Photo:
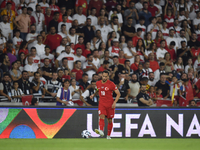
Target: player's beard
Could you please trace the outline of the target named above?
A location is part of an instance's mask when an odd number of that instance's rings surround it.
[[[103,80],[103,79],[101,80],[105,83],[107,80],[108,79]]]

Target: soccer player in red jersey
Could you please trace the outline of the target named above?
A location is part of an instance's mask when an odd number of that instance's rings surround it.
[[[104,135],[103,129],[104,130],[105,123],[104,121],[106,116],[108,123],[107,130],[108,128],[107,135],[107,139],[111,139],[110,136],[111,132],[113,127],[112,118],[114,118],[116,104],[120,97],[120,93],[116,86],[112,81],[108,80],[109,78],[109,72],[107,71],[103,71],[102,78],[102,80],[96,82],[96,84],[99,94],[100,99],[99,100],[98,112],[99,114],[99,129],[95,129],[95,132],[103,137]],[[117,96],[116,97],[114,101],[112,94],[113,96],[113,91],[115,92]],[[93,98],[94,94],[90,96]]]

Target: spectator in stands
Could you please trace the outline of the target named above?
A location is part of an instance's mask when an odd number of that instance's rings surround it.
[[[87,42],[91,42],[91,41],[95,35],[94,33],[95,27],[93,26],[91,26],[91,20],[92,19],[88,18],[87,17],[86,24],[82,29],[84,36],[84,41],[85,45]]]
[[[6,48],[3,49],[3,53],[6,54],[7,54],[7,49],[10,49],[12,54],[15,55],[16,55],[16,51],[13,47],[13,41],[12,40],[8,40],[6,44]]]
[[[28,81],[29,76],[27,71],[22,71],[22,78],[18,80],[19,87],[25,95],[33,94],[32,93],[32,91],[29,80]]]
[[[149,78],[149,73],[153,71],[152,70],[150,67],[150,62],[148,61],[146,61],[144,65],[144,68],[142,69],[143,75],[141,76]]]
[[[73,69],[74,65],[75,58],[74,60],[74,54],[71,53],[71,49],[70,45],[66,45],[65,48],[65,52],[58,56],[55,62],[57,69],[59,67],[59,63],[63,58],[67,58],[68,62],[68,69],[71,70]]]
[[[13,88],[11,90],[11,102],[21,102],[21,98],[24,94],[20,88],[19,89],[19,85],[17,81],[14,81],[13,84]]]
[[[156,81],[154,77],[154,73],[153,72],[149,72],[149,76],[148,85],[149,85],[154,87],[157,81]]]
[[[136,8],[138,12],[142,11],[143,7],[143,4],[144,0],[139,0],[135,5]]]
[[[58,75],[56,72],[53,72],[52,75],[52,79],[48,80],[47,81],[46,86],[45,84],[45,89],[46,91],[45,92],[47,96],[51,96],[55,98],[57,94],[58,90],[62,85],[60,81],[59,83],[58,79],[57,81]]]
[[[102,72],[105,70],[108,70],[109,68],[109,61],[105,60],[104,61],[101,67],[100,66],[97,72],[97,73]]]
[[[61,27],[63,24],[66,25],[66,30],[65,30],[68,34],[68,32],[72,25],[71,26],[72,20],[73,19],[69,16],[65,14],[62,16],[62,20],[64,21],[60,22],[59,21],[58,28],[58,32],[61,32]],[[71,11],[70,10],[70,12],[71,12]],[[70,15],[71,15],[71,14],[70,13]]]
[[[180,36],[180,32],[181,28],[179,25],[179,23],[178,18],[175,18],[174,21],[173,27],[172,25],[169,29],[169,32],[172,28],[174,31],[174,37],[177,38]]]
[[[137,96],[136,99],[137,97],[137,102],[139,107],[142,106],[148,106],[153,105],[153,102],[150,98],[148,94],[146,94],[146,85],[141,85],[140,88],[140,92]]]
[[[65,1],[58,1],[58,7],[59,5],[58,9],[59,7],[62,8],[60,7],[65,6],[66,10],[72,9],[71,10],[71,12],[75,13],[74,12],[74,2],[76,2],[72,0],[69,0]],[[57,9],[57,11],[58,11],[58,10]]]
[[[93,61],[91,62],[96,66],[97,70],[100,66],[100,61],[98,57],[99,57],[99,53],[97,49],[92,52],[93,57]]]
[[[177,43],[179,43],[177,38],[174,37],[174,29],[170,29],[169,33],[169,37],[166,39],[168,47],[173,40],[175,43],[175,50],[177,50],[179,46],[179,44]]]
[[[86,17],[83,13],[83,8],[84,7],[80,6],[78,7],[78,11],[75,11],[78,13],[73,15],[73,20],[78,20],[78,23],[79,27],[83,27],[84,26],[86,21]]]
[[[133,20],[130,16],[127,20],[127,25],[125,25],[122,27],[122,31],[123,35],[125,35],[126,42],[130,40],[132,40],[133,37],[136,36],[135,29],[132,25],[133,21]]]
[[[124,65],[127,79],[129,79],[128,82],[130,80],[128,76],[127,78],[127,75],[130,76],[128,75],[133,74],[133,70],[129,67],[131,67],[130,61],[129,60],[125,60]]]
[[[49,67],[50,62],[49,58],[45,58],[44,61],[44,66],[42,67],[43,75],[43,76],[47,81],[52,79],[52,72],[55,71],[51,68],[53,67]]]
[[[98,17],[101,9],[103,6],[103,1],[99,0],[90,0],[88,8],[90,16],[92,14],[92,10],[94,10],[91,8],[95,8],[96,10],[96,16]]]
[[[0,95],[5,96],[7,98],[8,98],[9,101],[11,101],[11,84],[10,80],[9,82],[10,78],[9,74],[5,73],[7,74],[4,74],[2,83],[0,87]]]
[[[81,94],[82,92],[79,86],[76,85],[76,79],[72,79],[70,80],[71,82],[71,86],[70,84],[69,89],[71,93],[73,103],[77,104],[79,106],[83,106],[83,103],[80,99]]]
[[[113,59],[113,64],[114,65],[110,66],[111,71],[113,71],[113,77],[111,79],[115,81],[119,80],[118,79],[118,74],[124,70],[125,70],[123,65],[119,64],[119,60],[118,56],[114,56]]]
[[[62,38],[68,37],[67,36],[66,25],[64,24],[62,24],[60,28],[61,28],[61,32],[58,32],[59,36],[60,34]]]
[[[154,17],[158,15],[159,13],[160,15],[160,10],[155,6],[154,1],[155,0],[150,0],[149,3],[148,10],[151,14],[153,18]]]
[[[28,56],[27,59],[28,63],[24,66],[24,70],[27,71],[29,76],[33,76],[34,74],[34,72],[36,72],[38,68],[38,65],[35,63],[33,63],[33,56]]]
[[[10,26],[10,22],[8,22],[8,16],[7,15],[3,15],[2,18],[2,22],[0,22],[0,28],[3,35],[7,40],[11,39],[11,36],[13,31],[12,31]]]
[[[171,58],[171,55],[167,52],[166,54],[165,52],[164,60],[161,61],[165,63],[165,72],[168,73],[173,71],[174,69],[174,64]]]
[[[8,55],[4,54],[3,55],[2,59],[3,57],[3,61],[0,67],[2,69],[3,73],[4,74],[9,73],[10,60],[9,59]]]
[[[165,49],[170,53],[171,59],[173,61],[175,61],[177,57],[176,54],[175,49],[174,51],[175,43],[173,40],[171,43],[170,41],[170,44],[168,48]]]
[[[130,16],[133,20],[132,25],[134,27],[136,25],[136,21],[140,19],[139,18],[138,16],[137,9],[133,6],[135,6],[135,2],[134,1],[130,1],[129,4],[129,9],[125,10],[124,14],[125,20],[125,26],[127,23],[126,19],[127,21]]]
[[[64,70],[60,69],[58,69],[57,74],[58,72],[58,76],[57,80],[61,83],[63,82],[62,79],[63,74],[64,76]]]
[[[177,50],[177,57],[182,57],[184,66],[185,66],[189,58],[191,58],[193,55],[190,48],[186,47],[187,46],[185,41],[181,41],[181,48]]]
[[[130,91],[129,98],[133,99],[131,100],[135,99],[138,94],[140,89],[140,85],[138,81],[137,76],[136,74],[132,74],[131,77],[131,82],[129,83]]]
[[[109,66],[113,65],[113,61],[109,56],[109,52],[110,51],[106,50],[105,49],[104,54],[102,58],[100,58],[100,65],[102,65],[105,60],[108,61],[109,61]]]
[[[84,41],[84,40],[83,36],[79,36],[78,38],[78,42],[75,46],[74,48],[75,52],[76,55],[76,50],[77,48],[81,48],[84,55],[85,48]]]
[[[96,66],[94,65],[93,60],[93,55],[92,54],[88,54],[87,56],[87,60],[83,65],[83,71],[88,74],[88,80],[92,80],[92,75],[96,73],[98,70]]]
[[[154,73],[158,68],[159,70],[159,65],[157,61],[155,61],[155,55],[152,53],[150,53],[148,59],[149,57],[149,60],[150,66],[149,66],[152,70]]]
[[[113,29],[106,25],[105,24],[105,19],[104,18],[100,18],[99,23],[100,24],[95,27],[97,29],[95,30],[100,30],[101,32],[101,34],[103,42],[105,42],[106,44],[107,40],[107,37],[108,33],[113,31]]]
[[[12,81],[18,81],[22,76],[21,72],[18,70],[17,71],[18,66],[17,61],[16,61],[12,63],[12,69],[9,71]]]
[[[195,20],[194,18],[193,23],[195,30],[197,30],[197,26],[200,22],[200,11],[196,12],[196,15],[197,13]]]
[[[115,38],[113,41],[113,46],[109,47],[108,51],[109,49],[109,53],[111,57],[115,56],[119,56],[119,50],[120,52],[119,44],[119,40]]]
[[[156,17],[152,17],[151,20],[151,24],[148,25],[147,32],[151,33],[152,35],[152,39],[153,41],[156,37],[157,31],[160,30],[161,30],[161,26],[157,23],[157,21]]]
[[[191,31],[189,27],[188,28],[188,24],[187,20],[183,20],[181,26],[183,31],[184,29],[185,33],[185,37],[187,40],[188,42],[190,39],[191,35]]]
[[[139,12],[138,16],[139,14],[139,17],[144,16],[145,18],[145,26],[147,27],[150,23],[149,19],[152,17],[151,11],[150,13],[148,10],[148,3],[147,2],[143,2],[143,10]]]
[[[37,65],[39,68],[40,66],[40,60],[39,56],[36,55],[36,49],[37,48],[33,47],[31,48],[31,52],[29,56],[32,56],[33,58],[33,63]],[[25,64],[28,64],[28,60],[26,57]]]
[[[69,70],[68,63],[68,59],[66,58],[62,58],[62,62],[61,60],[62,64],[61,63],[60,67],[57,67],[59,71],[61,69],[63,72],[63,74],[65,69]]]
[[[144,16],[141,16],[139,19],[139,23],[135,25],[135,30],[139,29],[140,27],[142,30],[142,32],[140,37],[144,40],[144,36],[146,32],[146,26],[144,26],[145,20]]]
[[[40,67],[43,67],[44,65],[44,60],[45,58],[49,58],[49,63],[50,61],[49,67],[53,67],[54,61],[54,55],[52,54],[50,54],[50,48],[47,44],[47,46],[45,46],[44,50],[45,48],[45,54],[41,55],[40,56],[41,62]]]
[[[160,74],[165,73],[165,63],[161,62],[160,61],[159,68],[160,69],[158,69],[154,72],[155,78],[156,81],[160,80]]]
[[[60,44],[62,40],[62,37],[58,34],[56,33],[56,29],[53,25],[50,29],[50,34],[48,34],[44,43],[45,45],[49,45],[51,50],[51,52],[57,48]]]
[[[44,30],[45,23],[45,19],[44,15],[41,11],[41,6],[40,5],[36,5],[36,11],[32,14],[36,21],[37,29],[36,28],[36,33],[38,33],[38,34],[43,30]]]
[[[84,66],[83,65],[86,60],[87,59],[83,56],[82,55],[82,49],[81,48],[77,48],[76,53],[76,55],[74,55],[75,60],[80,60],[81,62],[81,66]],[[81,68],[82,68],[83,67],[81,67]]]
[[[76,60],[75,63],[75,67],[72,71],[71,69],[71,72],[75,72],[76,74],[76,81],[78,81],[82,79],[83,72],[81,68],[81,61],[80,60]]]
[[[191,100],[189,103],[189,106],[192,107],[197,107],[196,101],[195,100]]]
[[[157,82],[155,86],[155,89],[160,88],[158,89],[162,89],[162,93],[163,99],[167,99],[169,96],[169,86],[166,82],[166,75],[164,74],[160,74],[160,81]]]
[[[59,17],[59,12],[54,12],[54,14],[53,19],[49,22],[49,26],[47,27],[50,27],[46,30],[49,32],[50,31],[51,33],[50,29],[51,31],[51,27],[55,27],[56,31],[56,33],[58,33],[58,29]]]
[[[185,37],[185,30],[181,29],[180,32],[180,37],[177,38],[179,46],[180,49],[181,47],[181,41],[185,41],[187,46],[187,39]]]
[[[165,42],[165,40],[161,40],[160,43],[160,48],[158,48],[156,53],[157,57],[157,60],[162,61],[164,59],[165,53],[169,52],[165,49],[166,40]]]
[[[31,83],[31,89],[33,90],[33,94],[38,94],[42,96],[43,99],[45,95],[45,91],[46,91],[43,83],[40,79],[40,75],[39,72],[35,72],[34,74],[34,78]]]
[[[80,80],[79,85],[83,93],[89,85],[88,80],[88,74],[84,73],[82,76],[82,80]]]
[[[76,33],[76,29],[73,27],[71,27],[69,31],[69,35],[68,33],[67,39],[69,42],[74,44],[74,45],[78,43],[78,39],[79,35]]]
[[[9,57],[10,63],[11,64],[17,60],[16,56],[12,54],[12,48],[7,48],[7,56]],[[11,66],[10,67],[11,69]]]
[[[60,46],[59,45],[56,49],[56,54],[57,58],[65,49],[65,45],[66,46],[68,41],[67,38],[62,38],[62,40]]]
[[[138,28],[137,30],[136,37],[135,35],[132,39],[133,45],[133,47],[137,47],[136,46],[139,39],[143,39],[141,37],[142,32],[142,28]]]
[[[34,24],[35,25],[36,25],[36,21],[34,17],[32,15],[33,9],[30,7],[28,7],[27,10],[27,14],[29,15],[30,21],[30,25]],[[45,16],[45,18],[46,18],[46,17]]]
[[[191,38],[189,42],[188,40],[188,45],[186,45],[190,48],[194,48],[196,45],[196,47],[200,47],[200,42],[197,41],[197,35],[194,31],[191,36]]]
[[[91,83],[91,88],[88,89],[84,91],[84,94],[83,92],[80,98],[82,102],[86,104],[86,106],[98,106],[98,97],[96,96],[95,95],[92,99],[91,95],[93,95],[96,91],[96,81],[92,80]]]
[[[91,7],[93,8],[89,9],[89,14],[90,14],[87,18],[87,19],[90,18],[91,20],[91,26],[96,26],[98,24],[98,20],[96,16],[96,14],[97,12],[95,7]]]
[[[28,34],[28,30],[31,24],[30,25],[31,21],[29,15],[27,13],[27,9],[26,7],[22,7],[22,14],[21,14],[15,18],[14,24],[17,26],[21,33],[20,34],[22,39],[25,40],[26,40],[26,35]]]
[[[36,33],[36,26],[35,25],[31,25],[30,28],[30,33],[28,33],[26,37],[26,41],[28,42],[28,50],[30,51],[32,47],[36,45],[37,43],[37,39],[38,33]]]
[[[120,64],[124,64],[126,59],[124,57],[124,52],[125,51],[121,50],[119,52],[119,62]],[[130,62],[130,61],[129,60],[129,62]]]
[[[45,45],[43,43],[43,39],[42,35],[38,35],[37,38],[37,44],[35,46],[37,52],[36,52],[38,56],[44,55],[45,53]]]

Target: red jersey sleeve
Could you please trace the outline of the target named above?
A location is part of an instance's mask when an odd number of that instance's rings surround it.
[[[117,86],[112,82],[111,87],[112,92],[113,91],[117,90]]]

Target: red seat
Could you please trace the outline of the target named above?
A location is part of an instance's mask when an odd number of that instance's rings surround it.
[[[22,97],[22,104],[26,106],[32,105],[31,104],[31,100],[32,102],[33,95],[25,95],[23,96]]]
[[[173,106],[173,105],[171,100],[157,100],[156,103],[157,108],[158,107],[165,106],[169,107]]]

